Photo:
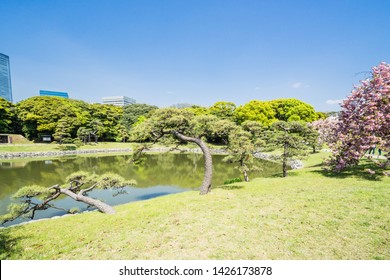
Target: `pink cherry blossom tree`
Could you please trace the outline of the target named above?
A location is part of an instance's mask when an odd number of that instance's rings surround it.
[[[383,62],[377,66],[372,68],[372,76],[368,79],[361,81],[360,85],[356,86],[350,95],[345,99],[341,105],[342,109],[339,115],[339,121],[334,134],[337,140],[330,144],[333,154],[329,162],[335,171],[339,171],[349,166],[358,164],[360,160],[367,150],[374,145],[388,152],[390,148],[390,65]]]
[[[337,134],[334,132],[338,130],[338,125],[339,121],[337,117],[332,116],[325,119],[320,119],[315,121],[311,123],[311,126],[318,131],[318,144],[319,146],[323,146],[324,144],[331,145],[336,142],[337,142]]]

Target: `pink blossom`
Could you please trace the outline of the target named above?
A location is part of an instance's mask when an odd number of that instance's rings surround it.
[[[348,98],[344,100],[341,106],[342,110],[337,121],[331,131],[327,131],[323,129],[324,124],[319,124],[319,131],[323,130],[324,138],[332,150],[333,156],[329,163],[337,170],[341,170],[348,166],[358,164],[360,159],[371,146],[378,145],[384,150],[390,149],[390,65],[385,63],[381,63],[377,66],[372,68],[372,78],[362,81],[359,86],[355,86]]]

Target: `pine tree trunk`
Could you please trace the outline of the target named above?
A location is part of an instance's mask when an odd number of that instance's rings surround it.
[[[283,177],[287,177],[288,176],[287,169],[287,160],[285,157],[283,160]]]
[[[203,182],[200,188],[200,194],[203,195],[209,193],[211,189],[212,177],[212,158],[211,153],[209,149],[205,143],[200,139],[199,138],[189,137],[182,134],[176,131],[172,133],[179,139],[183,141],[190,142],[197,144],[199,146],[203,153],[205,162],[205,168]]]
[[[286,142],[284,145],[283,158],[283,177],[287,177],[288,176],[287,169],[287,150],[288,148]]]
[[[244,171],[243,173],[245,182],[249,182],[249,175],[248,177],[247,171]]]
[[[95,207],[100,211],[107,214],[114,214],[115,210],[109,205],[99,200],[89,197],[82,195],[76,194],[71,191],[67,189],[60,189],[61,193],[66,195],[77,201],[80,201]]]

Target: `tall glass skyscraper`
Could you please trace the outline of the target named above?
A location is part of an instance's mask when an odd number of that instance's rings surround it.
[[[6,55],[0,53],[0,97],[1,97],[11,102],[13,102],[12,93],[11,81],[10,66],[9,57]]]

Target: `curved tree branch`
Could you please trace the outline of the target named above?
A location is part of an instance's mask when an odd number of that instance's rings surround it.
[[[186,142],[191,142],[196,144],[199,146],[203,153],[205,161],[205,170],[203,182],[200,188],[200,194],[203,195],[209,193],[211,189],[212,177],[212,158],[211,153],[208,147],[207,146],[201,139],[192,137],[186,136],[177,131],[172,131],[173,135],[179,139]]]
[[[97,208],[100,211],[104,213],[110,214],[114,214],[115,212],[115,210],[109,205],[99,200],[95,199],[82,195],[73,193],[73,192],[67,189],[60,189],[61,193],[66,195],[77,201],[80,201],[93,206]]]

